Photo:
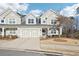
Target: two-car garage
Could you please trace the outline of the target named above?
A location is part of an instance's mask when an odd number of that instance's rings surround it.
[[[23,38],[27,37],[25,38],[32,37],[41,37],[42,35],[42,33],[41,28],[18,28],[18,32],[17,32],[19,37]]]
[[[41,28],[36,27],[38,28],[34,27],[31,26],[30,28],[29,26],[21,27],[23,26],[19,27],[18,26],[17,33],[18,38],[17,41],[19,38],[19,42],[23,43],[22,44],[16,43],[16,44],[21,46],[18,48],[30,49],[35,49],[33,50],[40,49],[40,38],[42,35],[42,33]]]

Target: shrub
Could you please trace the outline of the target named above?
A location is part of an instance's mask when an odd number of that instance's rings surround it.
[[[78,31],[74,33],[74,38],[79,39],[79,31]]]

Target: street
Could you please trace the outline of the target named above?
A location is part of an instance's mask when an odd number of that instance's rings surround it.
[[[44,56],[44,54],[37,53],[33,52],[29,52],[21,51],[9,50],[4,50],[0,49],[0,56]]]
[[[48,52],[41,52],[33,51],[35,52],[31,51],[22,51],[10,50],[6,50],[0,49],[0,56],[62,56],[62,54],[55,52],[52,53]]]

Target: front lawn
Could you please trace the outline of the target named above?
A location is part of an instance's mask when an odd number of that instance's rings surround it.
[[[48,44],[60,44],[73,45],[79,45],[79,40],[68,38],[62,37],[60,38],[50,38],[42,40],[41,39],[41,43]]]

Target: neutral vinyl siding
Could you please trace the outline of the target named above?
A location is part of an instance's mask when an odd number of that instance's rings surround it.
[[[50,11],[48,11],[45,13],[40,17],[41,19],[41,24],[46,24],[50,25],[51,23],[52,18],[53,19],[56,20],[57,15],[49,10]],[[46,23],[43,23],[43,22],[45,19],[46,17],[47,19]]]
[[[26,24],[30,24],[28,23],[28,19],[34,19],[34,23],[32,24],[36,24],[36,18],[34,16],[30,15],[29,15],[25,17],[26,21]]]
[[[21,20],[20,16],[15,14],[12,12],[10,14],[6,16],[5,21],[6,24],[9,24],[9,20],[11,19],[15,19],[15,24],[21,24]]]

